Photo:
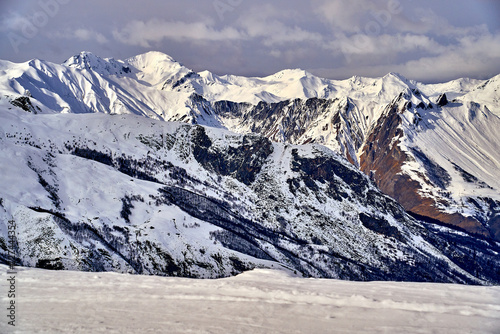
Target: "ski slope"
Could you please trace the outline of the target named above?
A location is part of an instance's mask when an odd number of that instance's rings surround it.
[[[484,287],[455,285],[382,282],[351,282],[332,280],[298,278],[287,272],[275,270],[255,270],[228,279],[204,280],[142,276],[110,273],[59,272],[28,268],[18,268],[16,287],[19,292],[17,298],[16,328],[9,326],[4,318],[0,323],[0,332],[25,334],[46,333],[284,333],[412,333],[467,334],[471,333],[494,334],[500,332],[500,287]],[[2,287],[2,310],[8,301],[5,294],[7,266],[0,266]]]

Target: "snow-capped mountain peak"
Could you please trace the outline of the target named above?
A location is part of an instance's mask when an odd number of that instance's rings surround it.
[[[410,83],[410,80],[406,78],[406,77],[401,74],[397,72],[390,72],[383,77],[385,79],[389,79],[398,80],[405,83]]]
[[[405,89],[407,88],[414,89],[415,87],[416,82],[410,80],[398,73],[392,72],[391,72],[386,75],[379,80],[382,82],[383,87],[392,87],[400,89]]]
[[[156,51],[150,51],[131,57],[126,60],[129,62],[134,62],[143,65],[147,67],[151,66],[155,66],[161,63],[176,63],[182,65],[169,55],[162,52]]]
[[[298,69],[288,69],[280,71],[267,77],[265,77],[265,79],[276,80],[288,80],[290,81],[297,80],[301,79],[305,77],[312,77],[314,76],[310,73],[302,69],[296,68]]]
[[[152,51],[132,57],[125,60],[128,65],[136,70],[137,74],[137,79],[152,86],[158,86],[159,89],[176,89],[180,84],[176,85],[176,83],[189,73],[195,73],[168,55],[157,51]]]
[[[80,54],[72,56],[61,65],[81,70],[91,70],[101,75],[120,75],[130,73],[130,68],[125,64],[121,61],[117,61],[112,58],[102,58],[91,53],[92,52],[82,51]]]
[[[71,57],[64,62],[63,61],[63,65],[76,68],[83,69],[92,69],[96,68],[98,64],[105,62],[103,59],[91,53],[92,52],[83,51],[78,54]]]

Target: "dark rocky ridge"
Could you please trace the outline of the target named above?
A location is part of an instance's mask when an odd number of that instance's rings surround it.
[[[443,106],[444,106],[448,104],[448,100],[446,94],[441,94],[443,95],[440,95],[436,103],[437,103],[437,105],[442,107]]]
[[[247,185],[251,184],[255,179],[266,159],[273,151],[273,147],[271,143],[267,138],[250,135],[244,135],[242,138],[242,144],[238,147],[229,147],[223,151],[212,146],[212,141],[207,135],[203,127],[199,126],[193,130],[192,135],[193,153],[195,160],[208,170],[224,176],[230,176]]]

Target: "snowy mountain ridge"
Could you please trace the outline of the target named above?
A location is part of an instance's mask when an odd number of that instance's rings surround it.
[[[463,79],[455,80],[447,84],[425,85],[407,79],[396,73],[391,73],[381,78],[373,79],[356,76],[346,80],[330,80],[317,77],[301,69],[284,70],[269,76],[260,78],[252,78],[230,75],[218,76],[206,70],[197,74],[165,54],[153,51],[120,61],[112,58],[101,58],[89,52],[83,52],[70,58],[61,65],[35,60],[20,64],[5,62],[1,66],[3,75],[0,81],[0,88],[5,95],[15,93],[23,95],[27,89],[43,105],[48,95],[56,94],[60,86],[73,86],[71,93],[53,97],[62,105],[62,100],[71,107],[72,113],[84,109],[88,112],[123,113],[132,113],[165,120],[174,120],[177,116],[172,114],[171,109],[183,107],[193,93],[201,96],[209,102],[226,101],[256,105],[260,102],[275,103],[298,99],[305,100],[312,98],[329,99],[348,97],[360,104],[360,108],[374,121],[378,115],[370,115],[371,107],[363,105],[363,100],[381,105],[388,104],[401,92],[410,89],[419,90],[430,99],[435,99],[441,94],[445,93],[454,98],[466,95],[494,80],[486,81]],[[103,100],[116,95],[114,103],[101,106],[93,99]],[[48,110],[60,110],[52,104],[46,103]],[[32,90],[28,89],[30,85],[25,79],[36,85]],[[132,99],[138,100],[135,104],[126,103]],[[144,94],[138,94],[137,90],[145,90]],[[72,95],[76,95],[76,101],[71,101]],[[85,95],[94,95],[94,99],[87,97]],[[145,110],[153,112],[150,116]]]
[[[340,81],[319,78],[303,70],[285,70],[260,79],[192,71],[163,53],[151,52],[121,61],[82,52],[59,65],[39,60],[18,64],[0,61],[0,91],[3,191],[0,196],[4,223],[13,218],[24,223],[21,264],[51,268],[112,270],[200,277],[221,277],[250,268],[283,265],[307,276],[373,279],[429,280],[475,283],[499,282],[496,259],[500,237],[500,157],[498,76],[486,81],[462,79],[443,84],[424,85],[394,73],[375,79],[356,77]],[[461,229],[479,237],[435,225],[435,223]],[[445,269],[438,273],[431,265],[438,261]],[[374,185],[399,202],[405,209],[377,190]],[[40,226],[32,235],[32,220]],[[35,240],[46,240],[47,246],[36,245]]]

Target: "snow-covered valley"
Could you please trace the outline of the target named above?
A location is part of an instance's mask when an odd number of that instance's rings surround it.
[[[0,322],[0,331],[5,334],[66,333],[215,333],[383,333],[432,334],[497,334],[500,329],[500,288],[442,284],[387,282],[352,282],[333,280],[298,278],[284,271],[272,270],[255,270],[227,279],[205,280],[128,275],[112,273],[57,272],[30,268],[17,268],[16,327],[10,326],[4,320]],[[0,266],[0,276],[2,291],[2,306],[6,300],[5,288],[7,266]]]

